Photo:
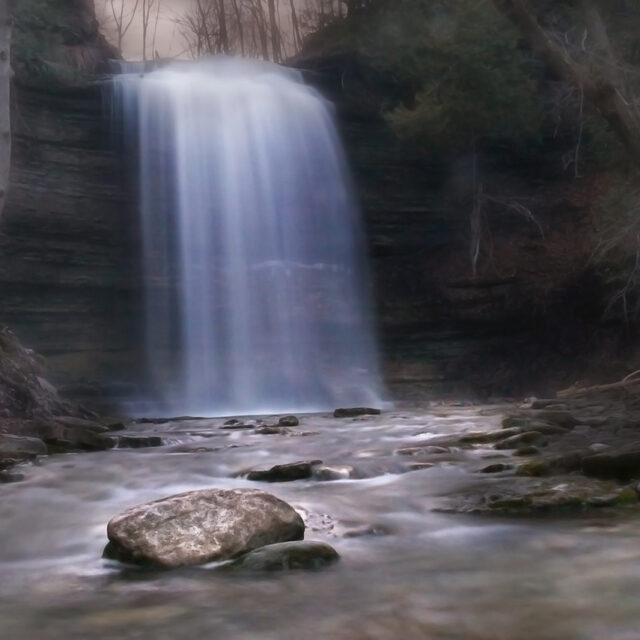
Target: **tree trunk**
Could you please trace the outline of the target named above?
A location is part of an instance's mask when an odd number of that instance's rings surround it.
[[[218,21],[220,32],[220,39],[222,52],[226,54],[230,52],[229,38],[228,34],[227,23],[226,8],[224,0],[218,0]]]
[[[268,8],[272,50],[272,55],[274,62],[281,62],[282,58],[282,54],[280,44],[280,32],[277,20],[275,2],[275,0],[268,0]]]
[[[246,56],[245,55],[245,49],[244,30],[241,11],[238,4],[238,0],[232,0],[232,4],[236,20],[236,26],[238,33],[242,57]]]
[[[294,49],[296,53],[301,49],[302,45],[302,41],[297,13],[295,7],[294,0],[290,0],[291,18],[294,43]]]
[[[10,53],[12,22],[12,0],[0,0],[0,217],[6,201],[9,185],[9,180],[11,153],[11,121],[10,117],[11,109],[10,87],[11,83],[11,58]]]
[[[624,98],[622,94],[623,88],[616,83],[615,74],[608,74],[600,68],[594,68],[577,61],[542,28],[533,13],[522,0],[493,0],[495,7],[515,25],[528,43],[544,60],[556,74],[583,90],[585,96],[600,112],[620,139],[627,150],[636,163],[640,164],[640,122],[632,107]],[[603,32],[595,36],[602,42]],[[591,5],[590,12],[597,11],[595,5]],[[598,14],[598,21],[602,28],[604,24]],[[595,17],[592,12],[590,18],[591,22]]]

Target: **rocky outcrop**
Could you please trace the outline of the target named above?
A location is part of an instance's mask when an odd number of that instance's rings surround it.
[[[80,406],[62,399],[53,386],[44,376],[43,359],[29,349],[25,349],[8,329],[2,328],[0,332],[0,469],[35,458],[39,455],[64,451],[109,449],[117,444],[117,440],[107,435],[110,429],[96,421],[96,415]]]
[[[228,490],[208,489],[184,493],[134,507],[115,517],[108,524],[107,532],[110,542],[105,551],[106,556],[114,559],[169,568],[174,568],[230,559],[266,545],[303,539],[305,525],[294,509],[271,494],[255,490]]]
[[[6,328],[0,328],[0,417],[5,419],[18,418],[33,418],[48,417],[55,415],[74,413],[77,409],[69,404],[62,401],[53,387],[44,377],[44,370],[41,360],[32,350],[25,349],[17,340],[13,333]]]

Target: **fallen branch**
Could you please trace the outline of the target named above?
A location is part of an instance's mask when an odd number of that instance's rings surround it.
[[[640,389],[640,370],[636,370],[619,381],[612,383],[587,387],[579,387],[575,385],[556,393],[556,398],[579,398],[594,394],[603,394],[612,391],[623,391],[627,392],[631,389]]]

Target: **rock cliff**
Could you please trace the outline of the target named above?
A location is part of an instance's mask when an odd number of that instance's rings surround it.
[[[537,225],[516,218],[506,205],[486,222],[483,261],[475,278],[469,264],[469,221],[464,162],[428,157],[397,141],[380,114],[382,100],[403,100],[407,96],[387,78],[374,77],[365,62],[338,56],[298,61],[312,82],[335,101],[366,222],[384,359],[393,394],[406,397],[409,389],[438,395],[447,392],[486,396],[523,393],[539,387],[561,359],[581,348],[583,327],[593,320],[591,311],[580,302],[581,246],[563,250],[565,239],[579,237],[585,207],[566,196],[566,190],[548,179],[539,165],[524,175],[493,165],[497,186],[507,201],[510,193],[542,198]],[[9,203],[0,227],[0,323],[12,326],[22,340],[47,356],[53,379],[82,400],[105,394],[123,395],[141,381],[140,291],[137,260],[137,225],[132,185],[126,185],[125,159],[117,153],[109,138],[99,72],[113,52],[99,34],[86,0],[73,0],[57,16],[69,29],[57,29],[51,60],[22,53],[15,83],[14,154]],[[566,324],[565,337],[549,327],[560,316]]]

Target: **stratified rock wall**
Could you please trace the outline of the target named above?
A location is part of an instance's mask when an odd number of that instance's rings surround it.
[[[120,159],[111,151],[103,120],[101,91],[99,87],[71,89],[17,86],[15,90],[14,149],[10,195],[0,229],[0,293],[1,297],[0,322],[14,328],[22,340],[46,355],[60,357],[59,373],[69,370],[93,379],[93,369],[103,366],[121,350],[131,348],[134,307],[132,268],[135,258],[132,246],[135,224],[129,213],[120,184]]]
[[[13,152],[10,193],[0,226],[0,325],[9,325],[25,343],[47,356],[53,378],[60,383],[97,380],[121,380],[121,372],[131,370],[131,350],[137,342],[132,323],[139,297],[134,294],[135,236],[136,224],[130,213],[120,181],[122,160],[113,150],[107,129],[99,72],[115,54],[99,33],[91,0],[52,0],[48,2],[21,1],[16,18],[14,61],[16,72],[13,89]]]

